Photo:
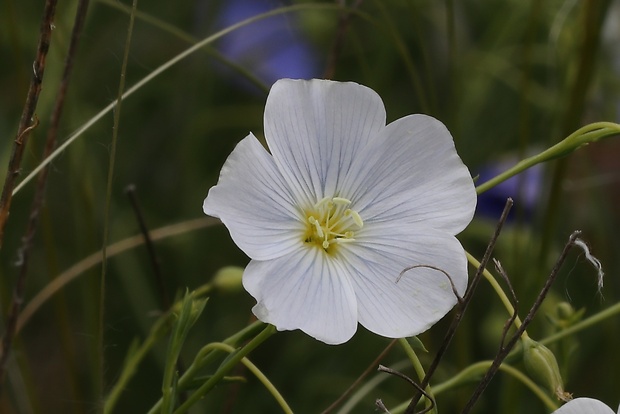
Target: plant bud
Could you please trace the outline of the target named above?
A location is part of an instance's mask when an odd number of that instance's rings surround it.
[[[213,279],[213,285],[215,288],[225,292],[229,292],[230,293],[239,291],[242,287],[242,277],[244,270],[244,268],[237,266],[227,266],[220,269],[215,275]]]
[[[575,313],[575,311],[571,304],[567,302],[561,302],[556,305],[556,313],[557,315],[560,320],[570,320],[573,316]]]
[[[523,352],[523,359],[527,372],[540,384],[548,388],[551,393],[555,395],[558,399],[565,400],[569,394],[564,391],[562,378],[559,369],[558,364],[554,355],[547,347],[527,337],[522,338]]]

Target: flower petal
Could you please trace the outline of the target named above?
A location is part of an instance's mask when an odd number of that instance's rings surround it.
[[[210,189],[202,207],[206,214],[220,218],[228,229],[234,242],[252,259],[266,260],[282,256],[298,248],[302,240],[305,228],[301,220],[300,212],[296,207],[295,199],[276,166],[271,155],[266,151],[252,133],[237,145],[222,168],[218,184]]]
[[[452,137],[444,125],[434,118],[423,115],[410,115],[388,125],[377,139],[363,151],[356,160],[343,184],[343,197],[353,200],[355,208],[365,221],[385,221],[396,220],[421,223],[456,234],[463,230],[472,219],[476,204],[476,193],[470,173],[457,154]]]
[[[373,90],[355,83],[344,83],[321,80],[308,81],[284,79],[274,83],[267,99],[264,117],[265,136],[270,150],[278,166],[288,182],[295,186],[296,194],[304,194],[304,203],[311,206],[326,196],[333,197],[339,182],[351,167],[353,161],[370,140],[376,136],[385,125],[385,110],[382,100]]]
[[[613,410],[605,404],[600,401],[595,399],[582,397],[570,401],[551,414],[614,414]]]
[[[425,331],[450,311],[457,301],[453,288],[457,291],[460,297],[464,294],[467,284],[467,264],[464,251],[458,240],[452,235],[432,229],[413,226],[402,226],[398,223],[382,223],[363,227],[364,232],[360,231],[356,242],[343,245],[342,256],[350,272],[356,272],[352,279],[358,302],[358,318],[360,323],[369,330],[380,335],[392,338],[413,336]],[[401,271],[413,266],[423,266],[408,270],[400,277]]]
[[[357,329],[357,313],[355,295],[350,279],[336,261],[332,260],[319,248],[303,248],[294,253],[271,261],[251,261],[244,272],[243,279],[244,288],[258,301],[252,312],[261,320],[275,325],[278,330],[289,330],[300,329],[310,336],[328,344],[339,344],[348,341]]]

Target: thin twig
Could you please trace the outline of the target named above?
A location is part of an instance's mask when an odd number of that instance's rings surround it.
[[[375,402],[376,407],[382,412],[388,414],[390,414],[389,410],[387,408],[381,399],[377,399]]]
[[[501,275],[503,279],[506,283],[511,294],[513,312],[511,316],[507,321],[504,326],[501,338],[500,345],[500,349],[504,348],[505,341],[508,334],[510,328],[513,324],[518,316],[518,300],[509,278],[501,264],[497,259],[493,259],[497,272]]]
[[[398,377],[405,380],[413,386],[419,392],[432,403],[430,406],[414,414],[423,414],[428,412],[432,410],[435,406],[435,402],[433,398],[425,391],[423,387],[419,385],[409,377],[402,373],[393,369],[386,367],[379,364],[378,371],[387,373]]]
[[[469,413],[479,398],[486,388],[504,360],[519,340],[534,317],[547,295],[549,290],[557,277],[560,269],[564,262],[571,247],[575,245],[575,241],[580,233],[579,231],[575,231],[571,235],[552,270],[546,282],[527,315],[506,346],[502,347],[496,356],[492,364],[479,384],[461,413],[465,414]]]
[[[399,275],[396,281],[397,284],[404,274],[409,271],[418,268],[427,268],[435,270],[442,273],[446,276],[450,283],[452,291],[454,295],[457,299],[458,304],[462,306],[462,302],[463,298],[460,295],[450,275],[444,270],[435,266],[423,264],[417,265],[410,266],[404,269]]]
[[[108,169],[103,224],[102,260],[99,295],[99,313],[96,342],[99,374],[97,387],[99,395],[103,398],[104,394],[104,314],[107,262],[107,250],[109,235],[110,210],[116,155],[116,150],[120,118],[122,99],[125,87],[126,74],[129,57],[129,53],[135,18],[138,0],[133,0],[125,44],[123,59],[121,66],[119,85],[114,116],[112,136]]]
[[[30,255],[39,220],[40,214],[45,198],[45,191],[49,169],[45,167],[39,174],[29,216],[27,228],[18,253],[20,269],[14,289],[12,301],[7,320],[7,329],[3,337],[0,353],[0,392],[2,387],[6,365],[13,339],[16,333],[17,323],[23,301],[23,294],[25,286]],[[81,0],[78,5],[70,43],[66,57],[61,81],[52,112],[42,159],[48,157],[52,152],[56,145],[58,133],[58,128],[73,67],[73,63],[84,24],[88,4],[88,0]],[[27,135],[28,127],[18,138],[18,145],[23,146]],[[39,123],[35,115],[35,126]],[[40,70],[38,76],[42,76]]]
[[[343,11],[338,20],[338,27],[335,39],[328,57],[328,60],[324,74],[324,79],[332,79],[334,76],[338,58],[339,57],[344,43],[345,37],[353,12],[351,11]],[[354,10],[361,6],[362,0],[356,0],[351,9]],[[346,7],[345,0],[337,0],[337,3],[343,7]]]
[[[158,288],[161,304],[161,311],[165,312],[169,310],[171,305],[171,301],[165,285],[164,278],[159,259],[156,253],[154,245],[137,197],[135,185],[131,184],[125,188],[125,193],[129,198],[141,231],[153,270]],[[181,375],[186,370],[181,356],[178,356],[176,363],[177,374]],[[181,403],[186,400],[187,391],[180,391],[178,396]]]
[[[366,369],[347,389],[343,394],[320,414],[328,414],[332,411],[344,401],[353,391],[368,375],[374,371],[376,366],[380,363],[397,341],[397,339],[393,339],[385,348]]]
[[[169,295],[166,289],[159,259],[155,251],[155,248],[153,243],[140,206],[137,198],[135,185],[131,184],[125,188],[125,193],[128,197],[132,206],[141,232],[144,238],[145,246],[146,247],[158,287],[161,304],[161,310],[164,311],[168,310],[171,304]]]
[[[21,117],[8,166],[7,173],[0,198],[0,250],[2,247],[5,226],[9,215],[15,181],[20,172],[21,162],[29,134],[36,122],[35,113],[41,89],[45,68],[47,54],[50,46],[53,23],[56,8],[57,0],[47,0],[45,6],[40,29],[40,35],[37,50],[37,54],[32,66],[33,72],[23,111]]]
[[[424,378],[420,384],[421,389],[425,389],[449,346],[463,317],[466,310],[481,279],[484,270],[490,258],[513,203],[512,199],[508,198],[493,235],[489,243],[478,268],[467,290],[460,303],[460,306],[445,336],[443,341]],[[404,414],[413,414],[418,401],[422,397],[422,393],[416,391]]]

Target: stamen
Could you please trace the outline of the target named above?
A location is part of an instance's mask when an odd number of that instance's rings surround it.
[[[331,241],[333,242],[330,243],[337,244],[348,243],[356,241],[355,239],[351,238],[337,238]]]
[[[363,225],[364,224],[362,219],[358,212],[354,210],[347,210],[349,211],[352,218],[356,225],[361,228]]]
[[[314,207],[317,209],[323,204],[326,202],[331,200],[330,198],[326,197],[320,200],[320,201],[316,203]]]
[[[334,203],[342,205],[347,205],[351,204],[351,201],[345,198],[339,197],[335,197],[332,199]]]
[[[325,197],[315,204],[311,215],[307,216],[309,227],[304,239],[305,243],[313,243],[322,247],[327,253],[332,246],[342,243],[347,243],[355,241],[354,236],[354,230],[363,226],[363,220],[357,211],[347,208],[352,202],[344,197]]]
[[[324,237],[324,233],[322,228],[319,222],[312,216],[311,215],[308,219],[311,225],[312,224],[316,228],[316,232],[319,237],[322,238]]]

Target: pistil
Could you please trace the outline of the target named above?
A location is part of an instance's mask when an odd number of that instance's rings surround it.
[[[346,243],[355,241],[355,232],[363,227],[363,220],[357,211],[349,208],[351,201],[345,198],[339,197],[328,198],[327,196],[315,204],[310,212],[306,212],[308,227],[304,240],[307,243],[313,243],[323,248],[326,252],[330,252],[331,247],[340,243]]]

